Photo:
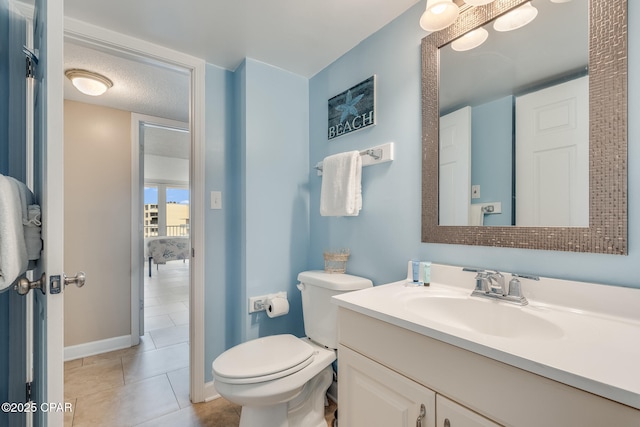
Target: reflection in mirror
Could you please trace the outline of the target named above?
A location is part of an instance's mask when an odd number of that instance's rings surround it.
[[[538,12],[530,23],[512,31],[497,31],[496,19],[440,48],[440,85],[439,89],[440,133],[440,198],[439,225],[548,226],[570,226],[589,227],[588,164],[588,0],[576,0],[565,3],[554,3],[548,0],[534,0],[521,6]],[[467,35],[479,32],[480,38],[476,43]]]
[[[627,0],[577,0],[561,3],[545,0],[532,0],[531,5],[540,11],[532,23],[517,30],[499,34],[487,23],[528,2],[524,0],[500,0],[483,6],[466,7],[451,26],[428,35],[422,41],[422,121],[423,137],[422,242],[619,254],[627,254]],[[568,159],[573,148],[567,148],[564,157],[546,155],[559,148],[543,148],[541,153],[521,147],[520,134],[527,131],[527,122],[541,136],[563,127],[581,127],[589,138],[575,137],[582,145],[579,149],[588,151],[588,165],[584,167],[585,154],[573,155],[574,161]],[[493,68],[483,69],[477,65],[448,65],[454,54],[449,45],[467,33],[481,27],[488,28],[488,40],[479,48],[454,52],[477,62],[486,62],[492,67],[499,63],[510,65],[512,74],[505,77]],[[467,166],[457,167],[449,165],[447,150],[453,141],[468,134]],[[502,215],[507,219],[491,227],[456,225],[480,220],[469,214],[472,200],[487,203],[481,222],[488,225]],[[576,218],[558,214],[560,201],[577,198],[589,203]],[[482,53],[482,46],[503,35],[501,43],[516,42],[518,49],[508,57],[500,47]],[[545,8],[581,7],[568,17],[560,18],[560,12],[552,14],[557,24],[544,23]],[[582,163],[576,170],[577,177],[588,175],[589,185],[570,186],[566,171],[575,164]],[[522,171],[534,177],[532,196],[523,196],[525,189],[520,188],[518,175]],[[493,92],[488,96],[477,90],[494,86],[498,83],[508,83],[509,92]],[[517,41],[518,34],[542,22],[543,32]],[[539,182],[553,187],[564,178],[563,192],[544,192],[536,188]],[[583,47],[558,51],[554,49],[575,38],[582,38]],[[575,51],[580,53],[575,61],[558,70],[550,69]],[[506,110],[505,129],[495,124],[494,110]],[[468,182],[467,195],[459,196],[450,189],[459,185],[457,181]],[[526,214],[535,214],[540,202],[551,211],[528,220]],[[495,185],[506,187],[506,199],[491,193]],[[479,122],[484,128],[483,141],[476,143],[475,129]],[[530,171],[517,159],[522,153],[537,160],[529,161]],[[528,119],[518,120],[516,112],[532,109]],[[555,108],[537,107],[539,94],[546,99],[543,104]],[[538,76],[529,80],[523,79],[535,67]],[[455,213],[457,204],[464,204],[468,212]],[[477,178],[478,171],[488,176],[495,175],[498,179]],[[500,139],[505,139],[507,147],[496,147]],[[589,126],[578,125],[580,115]],[[561,28],[561,33],[551,34],[551,28]],[[449,114],[460,115],[450,124]],[[563,95],[559,90],[567,90],[574,95]],[[588,66],[583,58],[588,48]],[[541,46],[535,42],[548,36]],[[462,98],[455,96],[454,89],[463,94]],[[471,200],[470,192],[480,198]],[[562,135],[560,142],[571,139]],[[584,47],[585,32],[588,47]],[[540,138],[545,145],[549,139]]]

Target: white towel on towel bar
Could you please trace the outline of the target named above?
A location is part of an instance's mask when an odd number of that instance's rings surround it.
[[[362,208],[361,182],[362,160],[358,151],[351,151],[326,157],[323,161],[323,169],[320,206],[320,212],[322,216],[357,216]]]
[[[28,264],[27,251],[24,237],[23,220],[23,201],[26,193],[22,194],[16,180],[12,178],[0,175],[0,292],[13,284],[17,278],[26,271]]]

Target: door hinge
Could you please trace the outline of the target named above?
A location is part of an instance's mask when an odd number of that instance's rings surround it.
[[[34,78],[35,76],[35,64],[33,60],[27,56],[26,61],[26,78]]]
[[[26,78],[35,78],[35,69],[38,62],[38,58],[36,53],[26,47],[23,47],[23,51],[26,56]]]
[[[28,382],[27,384],[26,382],[26,402],[31,402],[32,400],[32,394],[33,384],[32,382]]]
[[[144,300],[139,300],[139,308],[140,310],[144,309]]]
[[[194,258],[195,258],[195,248],[192,248],[192,253],[191,257]]]

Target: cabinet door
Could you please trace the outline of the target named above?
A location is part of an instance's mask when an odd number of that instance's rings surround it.
[[[437,427],[499,427],[500,425],[495,423],[484,417],[438,394],[436,400]]]
[[[338,419],[340,425],[352,427],[389,426],[398,427],[435,427],[435,393],[419,384],[345,347],[340,346],[338,356],[339,361],[338,380]]]

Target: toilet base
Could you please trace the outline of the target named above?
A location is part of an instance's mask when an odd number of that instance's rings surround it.
[[[306,383],[299,395],[289,402],[266,406],[243,406],[242,409],[239,427],[296,427],[300,426],[311,427],[326,427],[326,422],[324,416],[325,393],[333,381],[333,371],[331,366],[327,366],[318,374]]]
[[[290,425],[287,418],[288,408],[287,403],[281,403],[281,404],[259,407],[243,406],[242,408],[239,427],[253,427],[257,426],[272,427],[289,427]]]

